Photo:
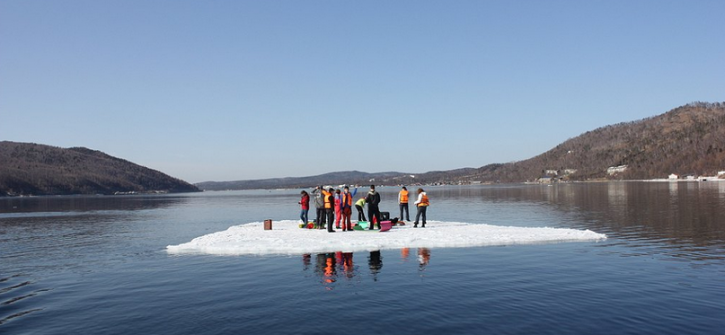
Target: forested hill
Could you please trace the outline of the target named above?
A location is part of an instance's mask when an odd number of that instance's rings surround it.
[[[304,177],[294,177],[263,179],[254,180],[222,181],[217,182],[211,181],[198,183],[195,185],[204,190],[229,190],[252,189],[262,189],[306,187],[312,187],[318,185],[330,185],[351,184],[366,185],[378,183],[392,183],[394,184],[406,182],[412,177],[409,174],[397,172],[368,173],[357,171],[344,171],[342,172],[334,172],[320,175]]]
[[[165,192],[195,192],[199,190],[196,186],[154,170],[96,151],[85,148],[71,148],[67,149],[44,145],[3,141],[0,145],[0,196],[11,195],[59,195],[82,194],[113,194],[118,192],[127,193],[133,192],[142,193]]]
[[[257,188],[308,187],[315,185],[360,184],[409,185],[413,184],[502,183],[514,183],[538,180],[543,177],[551,177],[561,180],[645,179],[666,178],[672,173],[680,175],[714,176],[725,169],[725,103],[704,103],[698,102],[679,107],[660,115],[641,120],[602,127],[563,142],[547,152],[526,160],[511,163],[487,165],[476,169],[466,168],[456,170],[421,173],[390,173],[374,174],[355,171],[333,173],[310,177],[238,181],[234,182],[209,182],[196,184],[201,188],[209,190]],[[607,170],[616,167],[620,169]]]
[[[472,180],[499,182],[518,182],[536,179],[547,175],[572,180],[587,180],[603,178],[612,179],[640,179],[667,178],[668,174],[712,176],[725,169],[725,103],[704,103],[698,102],[679,107],[663,114],[641,120],[602,127],[566,141],[542,154],[527,160],[505,164],[494,164],[485,166],[465,179]],[[626,166],[623,171],[609,174],[606,169],[619,166]]]

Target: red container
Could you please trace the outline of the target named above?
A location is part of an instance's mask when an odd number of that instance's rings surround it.
[[[272,220],[270,219],[266,219],[268,220],[264,220],[264,230],[272,230]]]

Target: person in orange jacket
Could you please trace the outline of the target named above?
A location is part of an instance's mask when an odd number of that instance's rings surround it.
[[[348,186],[345,186],[341,197],[342,227],[342,231],[353,231],[351,220],[353,201],[355,195],[357,191],[357,187],[351,194]]]
[[[398,198],[398,199],[400,210],[400,220],[403,220],[404,217],[403,214],[405,210],[405,215],[406,221],[410,221],[409,214],[409,193],[406,187],[404,185],[399,193]]]
[[[422,188],[418,188],[418,200],[414,203],[417,207],[417,212],[416,217],[413,228],[417,228],[419,221],[422,215],[422,228],[425,228],[426,222],[426,215],[427,209],[430,204],[427,194]]]
[[[333,222],[335,218],[334,211],[334,202],[335,204],[334,195],[334,189],[330,187],[327,191],[322,191],[324,198],[324,206],[326,214],[327,228],[328,232],[336,232],[333,229]],[[325,229],[322,226],[321,229]]]

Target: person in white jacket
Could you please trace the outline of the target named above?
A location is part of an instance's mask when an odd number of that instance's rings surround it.
[[[417,200],[413,203],[417,206],[417,212],[413,228],[417,228],[419,221],[422,215],[422,228],[424,228],[426,224],[426,214],[427,208],[430,204],[429,199],[426,192],[421,188],[417,189],[418,196]]]

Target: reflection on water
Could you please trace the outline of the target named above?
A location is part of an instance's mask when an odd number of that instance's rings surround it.
[[[149,230],[149,226],[140,223],[150,221],[159,215],[162,210],[175,206],[182,206],[192,198],[176,195],[146,195],[142,196],[70,196],[50,197],[4,198],[0,199],[0,262],[3,267],[14,269],[15,273],[32,273],[37,271],[80,270],[103,265],[125,257],[130,254],[139,254],[134,245],[143,234]]]
[[[315,266],[312,265],[312,255],[306,254],[302,256],[303,271],[308,271],[312,267],[316,276],[327,290],[333,290],[335,285],[340,279],[351,280],[366,273],[361,273],[359,267],[355,265],[352,252],[336,252],[334,253],[325,253],[317,254],[315,258]],[[375,251],[370,251],[367,256],[367,271],[375,282],[379,281],[378,276],[382,271],[383,267],[383,258],[379,249]],[[423,272],[430,261],[431,253],[430,249],[426,248],[417,248],[417,258],[419,265],[419,271]],[[401,257],[403,261],[407,261],[410,255],[409,247],[401,249]]]
[[[27,280],[22,276],[18,275],[14,275],[10,277],[0,278],[0,326],[16,318],[35,312],[43,310],[43,308],[33,307],[28,307],[25,303],[27,299],[31,298],[50,290],[37,288],[34,282]]]
[[[132,211],[168,207],[187,200],[188,197],[172,195],[161,196],[157,195],[142,195],[140,196],[57,196],[0,198],[0,218],[6,217],[51,216],[63,215],[63,213],[73,213],[107,211]]]
[[[560,184],[551,186],[525,185],[506,187],[463,187],[456,189],[432,189],[428,192],[431,196],[446,197],[447,201],[464,203],[477,198],[481,203],[485,216],[502,218],[499,213],[486,213],[486,210],[519,211],[519,220],[528,212],[539,214],[552,209],[556,210],[561,218],[559,222],[546,222],[542,224],[551,224],[574,228],[587,229],[606,234],[611,239],[601,245],[613,245],[625,240],[621,245],[635,248],[631,255],[646,254],[665,254],[676,259],[702,261],[715,260],[720,261],[725,260],[725,182],[621,182]],[[534,225],[542,225],[533,217]]]
[[[373,277],[374,281],[378,280],[377,276],[381,271],[383,266],[381,254],[379,250],[375,251],[371,251],[368,259],[368,263],[370,271]]]

